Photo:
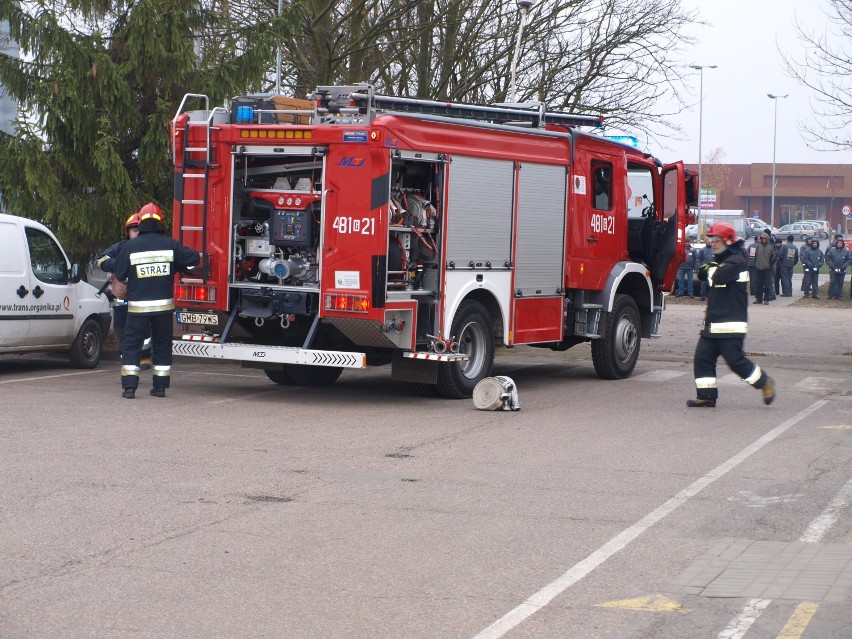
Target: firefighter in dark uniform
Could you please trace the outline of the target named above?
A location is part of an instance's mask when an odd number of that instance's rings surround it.
[[[127,241],[138,235],[139,213],[133,213],[125,222],[125,238],[112,245],[96,257],[96,263],[101,270],[112,275],[111,290],[113,297],[112,303],[113,311],[113,329],[119,353],[122,351],[123,339],[127,316],[126,285],[120,282],[114,273],[115,261]]]
[[[139,382],[140,360],[143,341],[150,331],[153,348],[153,387],[150,394],[163,398],[170,381],[172,358],[172,314],[174,309],[173,284],[175,272],[190,272],[197,266],[200,256],[195,250],[186,247],[164,233],[162,211],[155,203],[148,203],[139,210],[139,235],[125,244],[116,260],[115,273],[120,280],[127,283],[128,316],[122,353],[121,379],[124,398],[133,399]]]
[[[775,382],[761,368],[746,357],[742,348],[747,330],[747,313],[749,289],[747,255],[742,248],[743,241],[737,237],[733,227],[725,223],[715,223],[706,233],[711,239],[715,260],[699,269],[698,278],[708,283],[708,296],[704,323],[694,355],[694,370],[697,398],[686,401],[688,407],[715,407],[718,396],[716,369],[718,357],[722,356],[729,367],[745,381],[762,392],[764,404],[771,404],[775,397]]]

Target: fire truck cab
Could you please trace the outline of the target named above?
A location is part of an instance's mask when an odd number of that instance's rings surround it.
[[[318,87],[309,102],[264,95],[235,98],[228,106],[210,109],[206,96],[186,95],[172,123],[172,149],[175,166],[174,237],[203,254],[201,275],[182,276],[176,284],[177,322],[186,330],[174,340],[175,355],[241,360],[247,366],[260,367],[277,384],[316,385],[333,383],[344,369],[391,363],[393,378],[432,385],[445,398],[470,398],[475,385],[490,374],[497,346],[527,345],[561,351],[588,340],[596,373],[607,380],[629,377],[637,361],[642,338],[657,335],[665,298],[683,258],[689,207],[697,203],[697,183],[680,162],[664,166],[651,155],[593,133],[601,118],[548,112],[543,104],[485,106],[374,95],[370,85]]]

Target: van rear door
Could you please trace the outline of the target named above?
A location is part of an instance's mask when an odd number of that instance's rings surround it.
[[[0,219],[0,349],[25,346],[28,336],[28,312],[26,300],[29,296],[28,292],[30,288],[29,271],[22,230],[15,219]]]
[[[29,260],[29,272],[30,278],[29,293],[24,300],[29,306],[29,317],[30,323],[27,344],[31,347],[59,347],[66,349],[72,344],[75,336],[75,315],[77,311],[77,288],[70,280],[70,264],[55,238],[38,228],[25,225],[25,230]]]

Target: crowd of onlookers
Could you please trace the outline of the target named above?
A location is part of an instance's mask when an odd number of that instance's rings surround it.
[[[829,275],[828,299],[841,300],[846,272],[852,264],[852,254],[841,234],[835,234],[823,252],[817,238],[807,238],[797,247],[793,235],[788,235],[785,240],[768,232],[759,234],[748,246],[743,245],[747,256],[751,291],[756,303],[768,304],[779,296],[793,297],[792,280],[794,267],[801,262],[803,273],[801,291],[804,297],[819,299],[819,279],[822,272]],[[694,247],[688,242],[686,260],[679,266],[674,297],[695,297],[705,302],[707,282],[696,282],[692,276],[703,265],[713,261],[713,253],[709,241],[706,237],[704,246]],[[850,299],[852,299],[852,287],[850,287]]]

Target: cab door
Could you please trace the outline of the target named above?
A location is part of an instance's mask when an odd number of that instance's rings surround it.
[[[25,346],[28,337],[29,319],[26,305],[29,297],[30,280],[24,241],[20,226],[14,221],[0,220],[0,349]]]
[[[571,180],[571,213],[569,217],[568,250],[568,287],[592,290],[602,290],[613,264],[627,258],[627,206],[625,190],[623,186],[626,182],[626,163],[623,155],[607,152],[582,136],[577,136]]]
[[[687,197],[687,175],[682,161],[662,167],[663,199],[659,214],[663,216],[662,226],[656,242],[657,253],[652,268],[652,276],[655,284],[665,291],[670,291],[674,288],[678,266],[686,260],[686,226],[689,222],[687,218],[688,206],[692,204]]]
[[[25,231],[27,248],[29,259],[29,284],[25,286],[29,292],[23,301],[29,308],[29,329],[27,344],[33,347],[70,347],[75,337],[75,313],[77,305],[77,288],[70,280],[70,265],[64,253],[54,238],[39,229],[26,226]]]

